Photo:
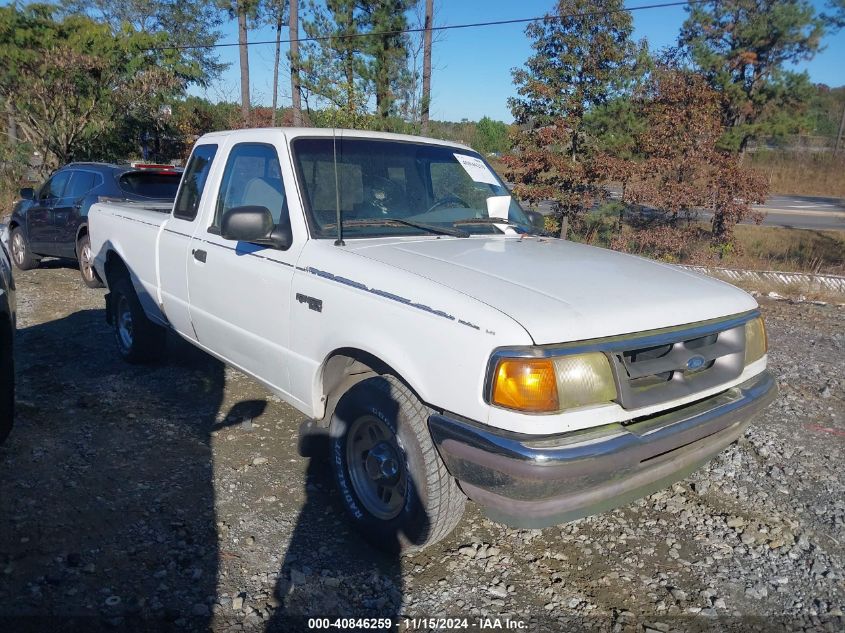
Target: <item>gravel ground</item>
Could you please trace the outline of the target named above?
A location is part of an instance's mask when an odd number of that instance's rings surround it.
[[[104,318],[102,292],[84,289],[76,271],[49,261],[43,269],[18,274],[19,330],[17,341],[18,419],[7,444],[0,448],[0,630],[133,630],[294,631],[307,627],[307,617],[466,618],[470,631],[500,622],[533,630],[670,631],[675,630],[845,630],[845,472],[845,308],[760,299],[770,330],[770,364],[780,384],[779,400],[739,440],[692,477],[625,508],[545,530],[513,530],[488,521],[472,504],[454,534],[425,552],[396,559],[374,553],[347,526],[323,461],[298,457],[296,432],[302,416],[247,378],[177,340],[170,341],[167,361],[155,367],[133,367],[120,362]],[[401,630],[429,630],[431,623],[401,622]]]

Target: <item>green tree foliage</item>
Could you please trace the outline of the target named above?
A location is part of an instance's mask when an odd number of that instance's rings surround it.
[[[365,113],[369,96],[363,73],[365,67],[363,39],[354,36],[366,30],[366,20],[355,0],[326,0],[325,7],[312,1],[309,6],[310,18],[303,21],[303,28],[309,38],[329,38],[307,43],[302,48],[301,71],[301,81],[306,107],[310,111],[326,104],[337,111],[336,116],[337,122],[346,127],[355,127],[360,117]]]
[[[478,151],[485,154],[494,153],[501,153],[510,150],[509,130],[508,126],[503,122],[494,120],[485,115],[475,126],[475,138],[472,146]]]
[[[91,150],[128,121],[150,122],[157,117],[165,100],[182,92],[184,84],[168,66],[164,58],[145,51],[161,42],[160,36],[126,30],[114,35],[109,26],[78,14],[56,19],[56,6],[32,4],[24,7],[9,6],[0,9],[0,92],[17,123],[21,138],[43,154],[47,168],[90,155]]]
[[[822,16],[832,29],[840,29],[845,28],[845,0],[828,0],[826,8]]]
[[[215,44],[220,36],[218,29],[222,21],[222,14],[214,3],[203,0],[64,0],[63,6],[66,12],[87,16],[110,25],[113,32],[118,33],[125,29],[153,35],[161,35],[161,42],[177,46],[204,47]],[[220,62],[215,48],[185,48],[166,51],[171,69],[180,77],[190,82],[207,87],[228,65]]]
[[[514,153],[506,157],[507,177],[516,182],[515,193],[532,204],[547,199],[554,200],[554,215],[561,220],[561,236],[566,237],[569,223],[603,197],[604,164],[594,160],[596,152],[585,120],[589,112],[625,92],[636,75],[645,48],[637,46],[631,38],[633,27],[631,15],[623,10],[623,0],[558,0],[555,13],[527,26],[526,33],[533,41],[534,53],[523,68],[514,70],[513,75],[519,97],[510,100],[510,106],[519,129],[514,138]]]
[[[386,119],[395,112],[397,96],[404,93],[408,83],[408,35],[398,32],[407,28],[408,24],[405,14],[412,4],[407,0],[360,0],[370,32],[380,34],[365,39],[366,49],[370,59],[366,67],[366,76],[372,85],[375,96],[377,113],[382,119]]]
[[[806,74],[787,71],[788,65],[811,59],[820,48],[825,23],[808,0],[720,0],[692,5],[688,8],[689,14],[680,34],[679,44],[714,89],[721,95],[723,121],[727,128],[721,144],[728,149],[742,151],[751,137],[769,137],[798,132],[805,123],[805,107],[812,94],[812,87]]]
[[[323,4],[313,0],[309,6],[310,19],[303,20],[303,28],[308,36],[322,39],[304,45],[301,63],[302,85],[306,107],[309,112],[329,106],[331,122],[340,126],[349,127],[374,126],[383,129],[394,129],[401,99],[407,96],[410,79],[407,65],[409,40],[406,35],[392,32],[407,28],[405,13],[411,3],[407,0],[326,0]],[[381,124],[367,116],[373,101]],[[365,33],[385,33],[370,37],[355,37]],[[315,115],[317,120],[325,120],[325,113]]]
[[[845,86],[833,88],[820,84],[815,86],[815,92],[809,103],[807,118],[809,123],[808,133],[817,136],[835,137],[838,132],[840,123],[845,105]]]

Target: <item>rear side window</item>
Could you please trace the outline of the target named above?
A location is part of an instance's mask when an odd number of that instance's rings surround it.
[[[200,145],[194,149],[182,178],[182,184],[179,190],[174,207],[174,217],[190,221],[195,219],[209,171],[218,147],[217,145]]]
[[[270,212],[275,224],[279,224],[282,217],[287,215],[284,190],[281,177],[280,163],[276,149],[270,145],[255,143],[242,143],[234,146],[229,154],[224,171],[214,217],[213,227],[218,228],[225,213],[234,207],[247,206],[259,206],[267,208]]]
[[[120,175],[119,184],[122,191],[130,196],[154,199],[160,199],[173,200],[176,196],[181,178],[181,174],[174,172],[142,171],[133,171]]]
[[[79,198],[83,196],[98,184],[98,177],[94,172],[80,171],[74,171],[63,197],[70,198]]]

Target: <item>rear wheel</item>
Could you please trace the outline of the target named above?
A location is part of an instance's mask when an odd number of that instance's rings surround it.
[[[26,237],[20,227],[15,227],[11,232],[10,237],[12,258],[16,266],[21,270],[29,270],[38,266],[41,259],[32,254]]]
[[[128,277],[122,275],[114,283],[111,289],[112,325],[119,353],[128,363],[144,363],[156,360],[163,354],[166,341],[166,330],[149,319],[144,312],[133,286]]]
[[[90,288],[100,288],[104,286],[96,272],[93,265],[93,258],[89,235],[85,234],[78,240],[76,249],[80,272],[83,282]]]
[[[386,375],[368,379],[354,386],[339,402],[331,423],[331,456],[335,477],[344,507],[363,536],[377,547],[391,551],[409,551],[422,549],[444,538],[455,528],[463,514],[466,498],[446,469],[433,444],[427,424],[430,412],[406,385],[393,376]]]

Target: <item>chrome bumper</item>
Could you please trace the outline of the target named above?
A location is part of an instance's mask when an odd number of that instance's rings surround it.
[[[517,527],[542,527],[609,510],[656,491],[684,477],[717,454],[741,435],[754,416],[774,400],[777,394],[776,382],[767,371],[750,380],[715,396],[627,425],[617,423],[554,436],[533,436],[513,433],[443,415],[434,415],[429,418],[431,434],[447,468],[470,498],[481,505],[490,518]]]

